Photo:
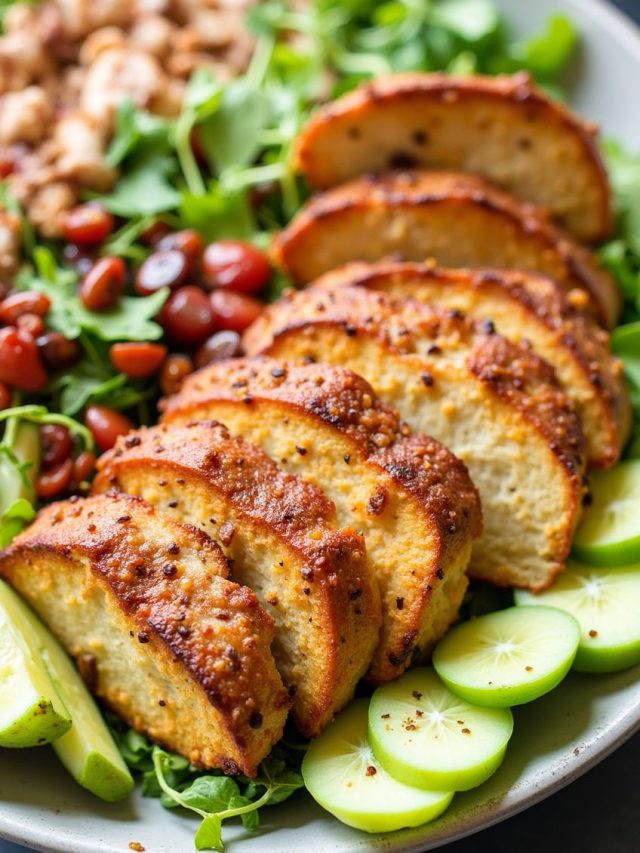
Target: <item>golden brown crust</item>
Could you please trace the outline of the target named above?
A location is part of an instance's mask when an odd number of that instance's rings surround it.
[[[205,515],[200,524],[220,540],[229,556],[239,547],[250,561],[251,544],[248,530],[276,542],[278,550],[288,556],[280,574],[290,590],[289,594],[322,631],[322,672],[317,668],[315,685],[297,683],[292,714],[304,734],[317,735],[352,694],[358,679],[364,674],[377,640],[380,618],[380,607],[375,586],[368,569],[363,538],[351,529],[336,530],[334,505],[314,486],[283,471],[257,447],[231,435],[224,425],[210,421],[179,426],[162,425],[140,429],[117,441],[115,448],[100,459],[94,490],[151,488],[141,494],[181,518],[194,515],[189,496],[193,494],[196,510]],[[221,525],[212,516],[214,503],[227,506],[233,520]],[[185,492],[184,498],[174,496],[174,487]],[[309,667],[318,661],[309,657]],[[357,600],[351,597],[359,589]],[[293,691],[294,681],[287,684]]]
[[[381,395],[418,429],[432,433],[464,460],[480,490],[484,506],[484,531],[472,555],[470,574],[495,583],[543,590],[550,583],[568,555],[584,489],[584,441],[577,417],[556,386],[551,368],[524,347],[509,343],[493,332],[492,323],[471,323],[458,311],[437,310],[407,298],[397,299],[354,286],[335,291],[313,288],[289,294],[267,310],[245,337],[246,351],[296,360],[312,359],[348,365],[366,377]]]
[[[350,496],[346,521],[364,529],[372,568],[380,580],[383,606],[383,632],[368,675],[376,684],[398,676],[416,654],[428,652],[455,617],[465,587],[463,575],[472,539],[481,533],[481,514],[478,494],[464,465],[438,442],[424,435],[415,435],[396,413],[381,403],[370,385],[354,372],[329,365],[295,365],[268,359],[233,359],[209,366],[188,377],[178,395],[163,402],[164,417],[170,424],[214,416],[267,447],[275,459],[285,455],[289,440],[295,439],[295,469],[304,477],[306,472],[333,497],[342,487],[334,483],[335,470],[325,457],[333,453],[348,476],[341,474]],[[404,524],[393,519],[401,511],[412,525],[408,540],[422,539],[424,545],[419,554],[408,554]],[[370,524],[382,531],[385,546],[369,538]],[[386,578],[389,572],[404,581],[390,584]],[[280,433],[283,439],[277,451],[273,433]],[[355,494],[361,485],[368,495],[365,499]],[[402,607],[398,609],[397,596],[403,597]]]
[[[543,326],[549,332],[543,357],[555,365],[560,377],[559,362],[568,354],[571,364],[581,375],[581,385],[589,389],[589,408],[581,403],[581,395],[569,384],[563,384],[564,390],[574,401],[585,426],[590,467],[608,467],[615,464],[628,437],[632,418],[628,391],[622,372],[622,363],[610,352],[609,335],[574,305],[558,285],[546,276],[522,270],[492,269],[446,269],[434,265],[387,260],[374,264],[352,263],[326,274],[315,282],[314,286],[330,289],[338,289],[347,285],[359,286],[397,296],[406,295],[428,303],[433,300],[436,305],[469,305],[471,300],[457,298],[456,291],[473,291],[478,298],[474,303],[474,317],[481,316],[495,320],[499,332],[510,339],[511,335],[502,329],[497,317],[492,316],[489,300],[501,300],[512,317],[516,313],[507,307],[512,304],[525,319],[518,339],[525,341],[532,332],[531,324]],[[595,400],[599,403],[597,409],[591,408]]]
[[[182,418],[197,415],[200,404],[208,398],[239,400],[273,399],[316,417],[349,436],[370,462],[383,468],[396,482],[398,486],[412,493],[435,521],[443,536],[453,533],[452,526],[466,535],[479,535],[481,524],[477,491],[471,482],[464,464],[438,442],[426,436],[412,435],[409,427],[400,420],[398,413],[381,403],[370,384],[353,372],[325,364],[320,366],[288,364],[265,358],[240,358],[213,364],[188,377],[179,394],[163,402],[164,417],[170,422],[173,413],[179,412]],[[418,456],[429,456],[430,466],[417,462]]]
[[[459,312],[437,309],[409,299],[397,299],[355,287],[348,287],[328,292],[316,287],[293,293],[266,309],[256,325],[244,336],[247,353],[269,352],[269,341],[289,330],[316,323],[340,325],[348,336],[356,336],[360,333],[377,338],[386,346],[403,354],[416,353],[425,339],[434,350],[434,364],[442,354],[464,350],[467,367],[495,394],[506,400],[543,434],[551,449],[568,471],[577,476],[584,468],[584,440],[579,422],[566,397],[557,387],[552,368],[524,347],[511,343],[495,333],[490,324],[470,321]],[[538,409],[538,394],[545,405]]]
[[[251,774],[281,733],[290,700],[276,672],[269,650],[274,631],[272,620],[260,606],[252,591],[227,580],[228,567],[220,548],[201,531],[160,516],[145,501],[124,496],[107,495],[54,504],[41,511],[34,523],[0,556],[0,573],[11,582],[19,579],[21,566],[31,566],[34,574],[50,571],[60,559],[77,575],[77,586],[82,588],[83,564],[90,565],[90,587],[102,587],[112,598],[132,628],[131,637],[152,654],[177,662],[186,676],[203,692],[203,699],[220,712],[217,718],[236,750],[226,753],[222,744],[211,743],[194,743],[188,753],[193,761]],[[128,696],[123,684],[98,685],[100,695],[131,723],[145,729],[135,697]],[[186,552],[195,550],[206,574],[194,585]],[[157,544],[154,533],[159,522],[172,542],[168,549]],[[160,728],[155,734],[173,746]],[[174,713],[169,706],[164,711],[169,718]]]
[[[455,76],[442,73],[407,73],[391,75],[367,82],[316,112],[299,136],[294,150],[295,164],[314,188],[325,189],[366,172],[379,172],[399,161],[432,168],[455,168],[480,174],[524,199],[547,207],[569,231],[587,242],[607,238],[612,226],[610,191],[607,176],[596,142],[596,127],[549,98],[525,72],[509,76]],[[478,135],[491,156],[478,156]],[[455,145],[450,142],[456,123]],[[444,122],[447,136],[442,139]]]
[[[617,286],[592,253],[551,224],[539,207],[518,202],[512,197],[478,177],[463,173],[428,171],[386,173],[377,177],[365,176],[314,197],[275,240],[272,250],[273,258],[296,283],[305,283],[339,265],[354,260],[376,261],[395,252],[407,260],[422,261],[435,252],[439,262],[457,266],[514,265],[505,263],[505,252],[514,257],[525,251],[542,273],[551,274],[568,293],[577,288],[590,294],[590,303],[597,318],[607,326],[614,325],[620,309],[620,296]],[[430,247],[430,230],[419,221],[407,225],[406,216],[453,216],[461,228],[466,227],[465,215],[470,212],[479,220],[472,225],[504,236],[495,246],[484,244],[479,234],[473,234],[480,243],[480,249],[460,245],[457,237],[455,246]],[[365,250],[354,249],[349,240],[342,240],[342,226],[353,215],[363,220],[363,227],[368,229]],[[408,229],[425,227],[419,257],[406,236]],[[482,262],[475,255],[479,251],[500,253],[499,257],[484,256]],[[453,250],[457,255],[453,264],[447,254]],[[470,251],[466,261],[460,256]],[[403,222],[395,221],[402,214]]]

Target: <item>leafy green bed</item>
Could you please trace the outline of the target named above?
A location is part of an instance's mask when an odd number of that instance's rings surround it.
[[[172,122],[123,103],[118,111],[116,132],[108,153],[109,163],[122,171],[113,192],[99,197],[107,208],[127,221],[104,245],[103,252],[140,262],[149,251],[138,239],[158,218],[175,228],[196,227],[209,240],[225,237],[245,238],[266,246],[270,234],[288,220],[305,200],[305,189],[292,171],[290,152],[293,139],[315,104],[342,92],[371,76],[402,70],[445,70],[455,73],[498,73],[527,69],[554,96],[563,98],[562,73],[580,36],[571,22],[560,14],[551,18],[541,34],[516,42],[490,0],[391,0],[382,4],[368,0],[321,0],[299,12],[278,0],[268,0],[252,10],[248,23],[257,35],[257,49],[247,74],[224,85],[203,68],[191,78],[181,116]],[[19,478],[20,488],[5,488],[0,499],[0,537],[6,542],[32,515],[27,460],[21,459],[14,445],[18,420],[63,421],[88,444],[91,439],[72,419],[89,403],[100,402],[134,413],[139,423],[152,421],[157,389],[152,382],[135,382],[114,370],[106,353],[112,340],[157,340],[163,333],[154,318],[168,294],[123,298],[117,308],[96,315],[82,306],[77,296],[77,274],[63,266],[59,245],[39,243],[24,221],[25,264],[17,286],[46,293],[51,298],[50,327],[79,342],[83,356],[72,369],[54,379],[42,395],[15,401],[27,407],[2,413],[9,425],[0,444],[0,483]],[[141,774],[143,795],[159,797],[164,806],[189,808],[203,819],[195,838],[197,848],[222,850],[221,821],[238,816],[249,831],[258,827],[260,808],[279,803],[303,785],[299,770],[299,749],[279,746],[263,764],[256,780],[198,772],[184,759],[161,750],[114,718],[110,721],[126,763]],[[623,324],[613,334],[613,346],[624,359],[636,413],[640,416],[640,160],[612,141],[604,145],[616,199],[616,237],[599,250],[603,261],[619,281],[625,300]],[[637,426],[627,453],[640,456],[640,430]],[[5,186],[0,203],[19,209]],[[285,282],[274,280],[271,295],[275,299]]]

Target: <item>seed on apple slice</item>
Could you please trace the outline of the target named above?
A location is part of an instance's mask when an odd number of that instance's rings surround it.
[[[536,595],[523,591],[516,591],[515,600],[518,605],[540,605],[557,607],[569,613],[578,620],[581,630],[581,637],[573,668],[584,672],[608,672],[624,669],[640,663],[640,565],[606,568],[589,566],[570,560],[564,571],[549,590]]]
[[[62,736],[71,726],[71,718],[56,690],[46,668],[37,651],[29,641],[29,624],[15,604],[18,598],[6,583],[0,580],[0,747],[28,747],[42,745]]]
[[[319,804],[345,824],[371,833],[391,831],[406,827],[418,826],[436,818],[447,808],[453,797],[452,791],[429,791],[402,783],[388,774],[374,756],[367,739],[368,704],[366,700],[356,700],[338,716],[322,735],[311,743],[302,764],[302,773],[306,787]]]
[[[408,784],[433,790],[467,790],[479,785],[491,776],[503,760],[513,729],[513,717],[509,708],[488,708],[470,704],[450,691],[430,667],[410,670],[397,681],[378,687],[371,700],[369,711],[369,740],[375,757],[393,777]]]
[[[592,503],[585,508],[573,542],[573,552],[577,558],[589,564],[607,566],[624,565],[640,561],[640,460],[632,459],[621,463],[611,470],[595,472],[590,476]]]
[[[443,638],[434,651],[433,664],[438,674],[449,688],[460,697],[476,704],[491,707],[507,707],[529,702],[550,691],[562,681],[574,661],[580,638],[580,627],[575,618],[564,611],[552,607],[524,606],[497,611],[458,625]]]

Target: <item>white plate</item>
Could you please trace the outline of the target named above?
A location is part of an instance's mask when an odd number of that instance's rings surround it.
[[[287,804],[264,812],[262,830],[256,835],[245,835],[240,827],[225,827],[225,839],[243,839],[231,848],[247,853],[318,853],[355,853],[361,851],[412,853],[429,850],[501,820],[537,802],[581,775],[640,729],[640,668],[609,676],[571,676],[556,692],[516,712],[516,731],[505,762],[496,775],[477,790],[457,796],[445,816],[428,826],[384,836],[369,836],[344,827],[321,810],[302,792]],[[68,778],[48,751],[4,751],[0,751],[0,835],[43,851],[68,851],[72,853],[123,853],[131,840],[141,842],[149,853],[185,853],[192,850],[195,822],[186,816],[163,810],[156,801],[134,796],[128,803],[109,807],[84,792]],[[636,29],[616,11],[595,0],[497,0],[518,33],[523,35],[538,29],[549,13],[564,9],[579,26],[582,36],[582,50],[573,70],[573,105],[587,116],[601,122],[606,134],[619,137],[631,150],[640,150],[640,124],[634,83],[640,79],[640,35]]]

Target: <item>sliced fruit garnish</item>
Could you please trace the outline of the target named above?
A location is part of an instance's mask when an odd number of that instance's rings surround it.
[[[622,463],[610,470],[593,473],[590,478],[592,501],[585,509],[574,539],[573,551],[578,558],[590,564],[608,566],[624,565],[640,561],[640,460],[633,459]]]
[[[0,747],[27,747],[41,745],[52,741],[64,734],[71,726],[71,717],[60,699],[43,662],[30,640],[28,622],[19,606],[21,602],[8,585],[0,580]]]
[[[531,701],[548,692],[562,681],[574,661],[580,638],[580,627],[575,618],[557,608],[522,606],[495,612],[461,624],[448,633],[438,645],[432,658],[437,673],[453,692],[470,702],[489,707],[507,707]]]
[[[345,824],[369,832],[383,832],[421,825],[436,818],[447,808],[453,797],[452,791],[429,791],[404,784],[390,776],[376,759],[367,740],[367,722],[368,704],[366,700],[357,700],[344,710],[319,738],[313,741],[303,760],[302,773],[307,789],[317,802]]]
[[[377,688],[371,700],[369,711],[369,740],[376,758],[393,777],[415,786],[438,790],[467,790],[481,784],[494,773],[502,761],[513,730],[513,716],[508,708],[488,708],[470,704],[450,691],[430,667],[410,671],[397,681]]]
[[[640,662],[640,565],[611,568],[599,568],[571,561],[549,590],[538,595],[516,590],[515,599],[518,605],[549,605],[566,611],[578,620],[581,630],[581,637],[573,668],[580,671],[593,672],[608,672],[627,668]]]
[[[51,740],[58,757],[80,785],[107,801],[115,801],[127,795],[133,788],[133,780],[94,701],[72,662],[54,637],[29,608],[7,584],[0,580],[0,675],[4,675],[6,666],[8,677],[0,679],[0,746],[26,746]],[[12,699],[27,709],[19,719],[19,727],[8,728],[3,724]],[[49,714],[53,726],[51,736],[41,735],[33,742],[33,731]],[[48,705],[34,694],[35,683],[28,678],[33,672],[41,681],[41,692],[47,690]],[[5,646],[1,638],[10,634],[5,628],[8,623],[17,642],[12,646]],[[43,703],[40,711],[34,718],[27,715],[34,701]]]

